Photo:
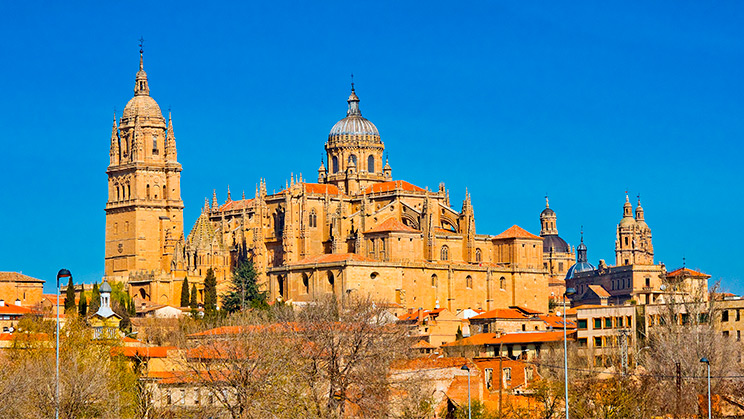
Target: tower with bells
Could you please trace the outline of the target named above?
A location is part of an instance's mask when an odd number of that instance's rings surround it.
[[[623,207],[623,217],[618,224],[615,249],[617,266],[630,265],[654,265],[654,254],[651,231],[644,218],[644,211],[641,205],[640,196],[638,198],[638,203],[634,213],[632,205],[626,192],[626,201]]]
[[[171,117],[166,121],[157,103],[150,95],[147,75],[144,69],[142,44],[140,42],[140,62],[135,81],[134,96],[127,104],[118,123],[114,115],[110,146],[110,164],[107,169],[108,181],[108,199],[106,205],[105,278],[121,281],[153,279],[170,271],[170,262],[176,242],[183,236],[183,202],[181,198],[180,183],[181,166],[178,162],[174,131]]]
[[[392,180],[391,170],[387,161],[383,162],[384,147],[378,130],[372,122],[363,117],[359,107],[359,98],[355,92],[354,84],[352,80],[350,96],[347,100],[348,104],[347,116],[336,123],[331,130],[325,147],[327,158],[328,168],[322,162],[319,171],[319,183],[333,184],[346,194],[355,194],[374,183]]]

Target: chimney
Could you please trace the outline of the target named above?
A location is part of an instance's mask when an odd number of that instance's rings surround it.
[[[21,306],[21,300],[17,298],[15,302],[16,307],[17,306]]]

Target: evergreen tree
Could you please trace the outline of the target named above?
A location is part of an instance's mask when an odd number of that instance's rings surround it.
[[[85,295],[84,288],[81,292],[80,296],[80,300],[78,310],[79,314],[83,317],[87,315],[87,299]]]
[[[195,310],[198,306],[197,297],[197,291],[196,286],[197,285],[193,284],[191,289],[190,302],[190,307]]]
[[[92,314],[96,313],[100,307],[100,296],[99,287],[98,283],[94,283],[93,288],[91,294],[90,303],[88,308],[88,312]]]
[[[182,285],[180,303],[180,307],[186,307],[190,304],[188,279],[187,277],[183,279]]]
[[[129,307],[128,314],[132,317],[136,316],[136,307],[132,296],[129,299]]]
[[[212,268],[209,268],[207,272],[206,276],[204,280],[204,308],[206,312],[210,313],[216,310],[217,298],[216,286],[217,284],[216,277]]]
[[[257,274],[251,261],[246,259],[241,259],[238,263],[233,273],[229,292],[221,296],[222,300],[222,306],[226,312],[230,313],[247,308],[268,308],[266,292],[260,290],[256,280]]]
[[[73,282],[72,277],[70,277],[66,291],[66,294],[64,302],[64,310],[66,314],[69,310],[76,311],[77,307],[75,300],[75,291]]]

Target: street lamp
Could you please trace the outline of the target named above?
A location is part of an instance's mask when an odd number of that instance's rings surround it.
[[[565,415],[566,419],[569,419],[569,407],[568,384],[568,369],[567,346],[567,331],[566,308],[566,296],[570,297],[576,293],[576,290],[573,288],[567,288],[563,296],[563,317],[564,351],[564,379],[565,401]]]
[[[710,363],[708,359],[704,357],[700,359],[700,363],[705,363],[707,367],[707,378],[708,394],[707,392],[708,400],[708,419],[712,419],[711,400],[711,386],[710,367]]]
[[[55,418],[59,419],[60,397],[60,375],[59,371],[60,357],[60,346],[59,342],[60,328],[59,307],[60,293],[60,278],[72,278],[71,272],[67,269],[60,269],[56,277],[57,293],[57,298],[56,303],[57,307],[56,318],[56,388],[55,411]]]
[[[468,366],[464,364],[461,368],[461,370],[467,371],[468,377],[468,419],[471,419],[471,400],[470,379],[470,370]]]

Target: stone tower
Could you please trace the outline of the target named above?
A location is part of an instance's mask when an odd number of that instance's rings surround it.
[[[626,201],[623,208],[623,217],[617,227],[617,236],[615,249],[616,255],[616,266],[636,264],[645,265],[652,265],[654,262],[654,256],[651,231],[645,221],[643,209],[639,197],[637,207],[635,211],[635,216],[628,196],[626,193]]]
[[[171,118],[166,122],[158,105],[150,95],[147,75],[144,70],[142,49],[140,49],[140,61],[134,88],[134,96],[127,104],[118,125],[114,116],[110,147],[110,164],[107,169],[108,179],[108,200],[106,206],[105,277],[113,280],[127,282],[132,278],[155,277],[162,273],[170,271],[170,264],[175,244],[183,234],[183,204],[180,193],[180,178],[181,166],[177,160],[175,137]]]
[[[319,177],[319,182],[334,184],[348,194],[354,194],[374,183],[391,179],[389,166],[383,167],[383,155],[384,147],[379,132],[374,124],[362,116],[359,106],[359,99],[356,95],[353,82],[351,92],[347,101],[348,105],[347,116],[335,124],[331,130],[325,147],[327,155],[328,171],[327,175],[321,172],[326,168],[321,166]]]

